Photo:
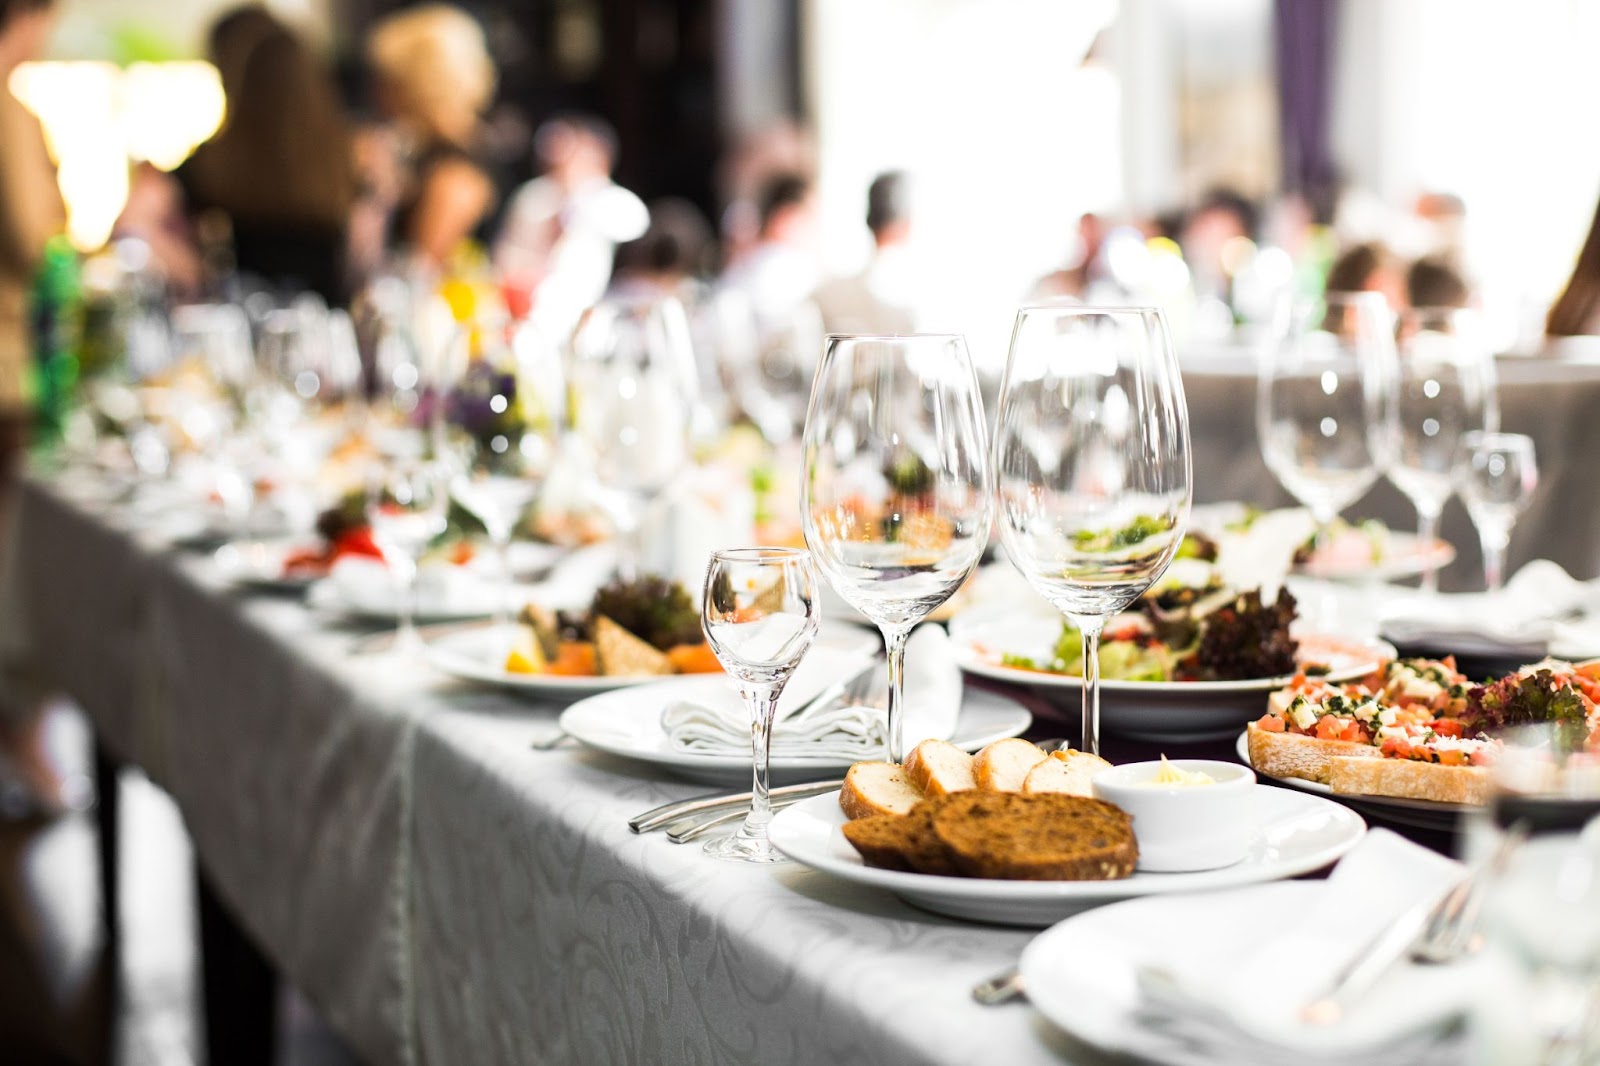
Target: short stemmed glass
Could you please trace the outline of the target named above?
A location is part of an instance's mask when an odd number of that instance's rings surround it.
[[[394,647],[398,652],[413,652],[422,644],[415,625],[418,563],[430,543],[446,529],[448,499],[445,475],[436,461],[399,461],[391,464],[384,476],[373,484],[366,514],[375,539],[395,579],[398,625]]]
[[[1257,425],[1264,461],[1286,490],[1309,509],[1317,522],[1319,545],[1339,512],[1366,493],[1389,463],[1395,436],[1395,351],[1391,312],[1380,293],[1355,293],[1296,303],[1281,319],[1274,340],[1264,352],[1258,380]]]
[[[753,762],[751,808],[739,830],[731,836],[707,842],[705,852],[718,858],[763,863],[785,861],[769,842],[767,831],[772,815],[769,793],[769,754],[776,707],[784,687],[813,642],[819,625],[814,572],[809,554],[799,549],[758,547],[714,551],[706,573],[701,622],[711,648],[726,672],[735,679],[750,714]]]
[[[1481,343],[1472,312],[1453,308],[1416,308],[1400,315],[1397,340],[1399,360],[1396,400],[1396,424],[1389,478],[1415,505],[1418,515],[1418,537],[1422,550],[1429,551],[1436,540],[1440,513],[1454,489],[1454,468],[1462,439],[1467,433],[1493,430],[1497,424],[1494,365],[1491,351]],[[1437,569],[1430,563],[1422,576],[1421,588],[1427,592],[1437,591]]]
[[[687,316],[676,299],[643,297],[608,301],[589,310],[573,336],[573,357],[570,370],[570,429],[588,445],[606,504],[619,532],[619,568],[626,576],[637,569],[640,552],[639,528],[652,501],[688,466],[698,380]]]
[[[959,589],[977,567],[987,543],[994,507],[986,425],[977,380],[962,336],[929,334],[909,336],[829,336],[812,390],[803,438],[801,517],[804,537],[823,575],[841,597],[880,627],[888,652],[887,758],[898,763],[904,757],[902,709],[905,647],[911,630]]]
[[[1457,485],[1480,537],[1486,588],[1496,592],[1503,586],[1505,561],[1511,533],[1518,516],[1528,505],[1537,486],[1538,470],[1533,439],[1521,434],[1476,432],[1467,434],[1461,440],[1456,469]]]
[[[1016,319],[1001,393],[994,448],[1002,535],[1009,558],[1032,586],[1078,628],[1083,639],[1082,743],[1087,751],[1099,752],[1099,635],[1107,619],[1132,604],[1164,571],[1180,545],[1191,507],[1191,453],[1186,399],[1164,316],[1158,309],[1051,306],[1021,308]]]

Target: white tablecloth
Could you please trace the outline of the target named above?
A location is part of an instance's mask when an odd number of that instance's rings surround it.
[[[115,752],[150,768],[177,799],[216,888],[281,969],[370,1062],[379,1063],[926,1063],[930,1064],[1098,1062],[1021,1005],[984,1009],[969,1000],[970,984],[1013,963],[1030,933],[948,921],[793,866],[754,869],[719,863],[659,835],[633,836],[625,819],[643,808],[704,790],[617,760],[576,750],[532,751],[528,743],[551,732],[558,709],[449,682],[420,662],[348,655],[349,635],[290,600],[243,596],[220,587],[205,556],[172,554],[113,528],[116,512],[70,505],[47,486],[27,486],[18,516],[17,564],[0,588],[9,654],[30,647],[49,673],[84,703]]]

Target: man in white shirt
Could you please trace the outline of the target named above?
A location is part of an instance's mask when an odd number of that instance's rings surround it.
[[[910,234],[910,185],[905,173],[892,170],[876,177],[868,188],[866,222],[873,235],[874,251],[866,267],[856,275],[834,279],[821,286],[813,296],[827,332],[888,334],[913,332],[917,327],[916,306],[920,296],[916,271],[908,249]]]

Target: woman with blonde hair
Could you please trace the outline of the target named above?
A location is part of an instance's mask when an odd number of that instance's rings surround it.
[[[498,198],[491,178],[475,156],[482,114],[493,96],[497,77],[480,27],[464,10],[445,4],[427,4],[400,11],[378,22],[368,38],[367,55],[375,75],[379,102],[396,126],[405,175],[391,219],[391,239],[428,264],[442,264],[464,239],[474,238],[483,243],[482,229]]]
[[[1600,333],[1600,205],[1598,205],[1571,276],[1547,315],[1546,334],[1551,337],[1580,336]]]

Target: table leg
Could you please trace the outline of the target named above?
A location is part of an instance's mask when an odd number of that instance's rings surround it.
[[[99,872],[104,934],[101,961],[103,977],[104,1000],[99,1043],[100,1061],[109,1064],[116,1062],[116,1035],[122,1007],[122,933],[119,902],[120,792],[119,764],[97,738],[92,744],[99,860]]]
[[[270,1066],[274,1062],[277,1027],[277,975],[268,959],[261,953],[211,887],[205,873],[197,868],[198,903],[207,1061],[232,1066]]]

